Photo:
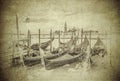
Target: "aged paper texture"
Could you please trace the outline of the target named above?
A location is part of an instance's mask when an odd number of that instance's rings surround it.
[[[120,53],[119,49],[120,45],[119,39],[120,41],[120,17],[119,19],[120,13],[120,0],[0,0],[0,81],[120,81]]]

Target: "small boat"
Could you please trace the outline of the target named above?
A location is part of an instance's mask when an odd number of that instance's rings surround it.
[[[25,65],[29,65],[28,66],[37,64],[41,62],[40,58],[40,54],[39,51],[36,50],[32,50],[32,49],[28,52],[30,53],[26,53],[28,54],[23,57],[24,63]]]
[[[29,55],[25,56],[24,57],[24,61],[25,65],[32,66],[30,65],[41,64],[41,55],[39,55],[39,53],[34,54],[36,53],[34,52]],[[43,58],[47,59],[51,60],[49,59],[54,59],[59,57],[65,54],[66,53],[62,51],[56,54],[52,54],[44,56]]]
[[[66,50],[67,50],[68,53],[72,48],[74,46],[75,46],[78,39],[78,37],[73,38],[71,37],[70,41],[69,41],[66,43],[60,43],[60,47],[63,51]]]
[[[75,55],[76,55],[82,52],[87,50],[87,48],[89,45],[89,41],[87,37],[86,38],[86,34],[84,40],[81,44],[74,46],[74,48],[68,52],[70,53],[68,54]]]
[[[41,57],[40,56],[37,56],[33,57],[24,57],[24,64],[28,66],[31,66],[36,64],[40,64],[41,62]]]
[[[71,38],[68,42],[64,43],[60,42],[60,46],[57,48],[55,50],[55,47],[51,53],[54,54],[59,53],[61,51],[59,50],[65,51],[69,51],[70,50],[72,46],[76,44],[78,38],[76,37],[75,36],[74,40],[72,36]]]
[[[40,48],[41,46],[41,49],[45,50],[50,44],[54,39],[53,37],[52,39],[46,42],[41,43]],[[37,42],[35,45],[34,43],[31,47],[31,49],[35,50],[39,50],[39,44]]]
[[[80,54],[75,56],[72,56],[68,54],[65,54],[57,58],[53,59],[46,59],[48,58],[44,59],[45,63],[45,68],[48,70],[56,68],[60,66],[62,66],[66,64],[70,64],[75,62],[83,60],[80,58],[83,58],[84,54]]]
[[[101,40],[98,36],[97,41],[91,51],[91,55],[93,56],[98,55],[102,55],[103,58],[105,54],[107,54],[106,48],[102,40]]]
[[[54,59],[59,57],[65,54],[67,52],[64,51],[62,51],[58,53],[45,56],[43,57],[46,59]]]
[[[40,48],[44,50],[45,49],[49,46],[54,39],[53,37],[52,39],[46,42],[40,44],[42,45],[39,47],[42,47]]]

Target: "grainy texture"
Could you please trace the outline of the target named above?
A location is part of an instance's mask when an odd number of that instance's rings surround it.
[[[120,39],[120,20],[119,16],[120,12],[120,1],[118,0],[0,0],[0,65],[0,76],[1,81],[54,81],[105,81],[119,81],[120,79],[120,68],[119,70],[120,64],[120,53],[119,49],[120,45],[119,41]],[[12,55],[12,49],[7,49],[12,46],[12,41],[17,39],[16,37],[12,38],[12,36],[7,34],[14,33],[16,33],[16,14],[18,15],[19,21],[19,27],[20,33],[22,33],[27,34],[28,28],[33,34],[37,33],[39,28],[41,29],[41,33],[47,33],[51,30],[49,29],[58,30],[63,30],[64,28],[64,24],[66,21],[68,29],[75,27],[77,28],[81,28],[93,30],[99,30],[99,31],[104,33],[105,30],[108,34],[111,34],[110,37],[111,38],[108,43],[109,52],[107,56],[103,59],[99,59],[98,65],[99,64],[101,64],[101,60],[104,60],[104,63],[101,65],[99,65],[95,68],[85,71],[83,70],[84,68],[75,69],[69,68],[68,69],[69,65],[64,66],[53,70],[46,70],[39,65],[37,65],[33,67],[11,67],[8,68],[10,62],[7,60],[10,60],[10,56],[8,55]],[[74,68],[75,68],[76,63],[70,66]],[[34,42],[38,41],[38,39],[35,39],[31,41]],[[109,62],[110,56],[109,56],[111,53],[111,62]],[[7,53],[4,52],[9,52]]]

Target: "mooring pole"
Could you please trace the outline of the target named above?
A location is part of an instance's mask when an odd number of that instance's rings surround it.
[[[12,52],[13,52],[12,56],[12,60],[13,60],[15,53],[15,45],[14,41],[12,41],[13,45],[13,49]]]
[[[89,31],[90,39],[89,37],[90,42],[88,55],[88,67],[92,66],[91,65],[91,35],[92,31],[91,30]]]
[[[40,54],[41,52],[40,46],[41,47],[40,41],[41,43],[40,38],[41,38],[40,35],[41,31],[40,33],[40,29],[38,30],[39,32],[38,36],[39,35],[38,39],[39,37],[39,53],[40,51],[39,55],[42,55]]]
[[[110,65],[113,69],[112,57],[112,52],[113,54],[112,49],[111,43],[112,45],[112,40],[113,40],[111,36],[112,34],[112,27],[110,27],[110,42],[109,40],[110,44]]]
[[[41,61],[41,63],[45,69],[45,67],[44,56],[43,55],[44,53],[42,49],[41,51],[41,39],[40,41],[41,37],[41,30],[39,28],[39,53]]]
[[[81,30],[81,45],[82,47],[82,43],[83,35],[83,27]]]
[[[12,48],[13,46],[12,53],[12,58],[14,58],[15,50],[15,46],[14,37],[12,36],[14,36],[12,32],[11,36],[12,42]]]
[[[19,42],[19,28],[18,19],[18,15],[16,13],[16,22],[17,34],[18,44]]]
[[[31,46],[31,32],[29,36],[30,44]]]
[[[78,30],[78,45],[79,43],[79,36],[80,30]]]
[[[91,33],[92,31],[90,29],[90,52],[91,50]]]
[[[50,52],[52,52],[52,30],[51,28],[50,34],[50,38],[51,42],[50,43]]]
[[[28,36],[27,34],[28,44],[28,54],[30,57],[30,31],[28,29]]]
[[[58,38],[59,46],[60,48],[60,34],[61,34],[59,29]]]

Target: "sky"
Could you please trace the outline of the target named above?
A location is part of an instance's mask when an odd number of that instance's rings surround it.
[[[8,1],[4,2],[3,6],[5,6],[5,7],[2,13],[3,14],[1,23],[2,22],[4,24],[6,32],[16,32],[16,14],[18,15],[19,21],[19,28],[21,33],[25,33],[29,30],[28,29],[33,33],[39,32],[38,31],[38,29],[41,29],[42,32],[46,32],[50,31],[50,29],[56,30],[61,29],[59,30],[63,30],[65,22],[67,23],[68,29],[74,27],[81,29],[82,28],[86,29],[90,29],[102,31],[110,31],[111,27],[114,29],[113,27],[118,26],[119,21],[117,19],[117,14],[114,3],[112,0],[10,0]],[[25,22],[26,18],[30,18],[30,22],[28,23]]]

